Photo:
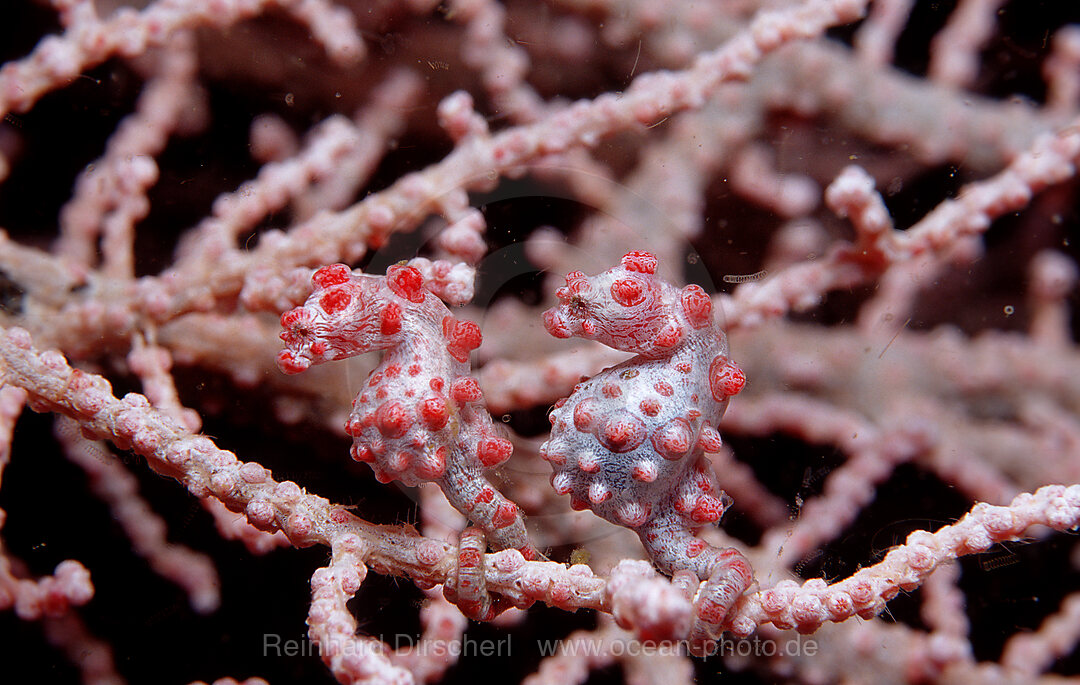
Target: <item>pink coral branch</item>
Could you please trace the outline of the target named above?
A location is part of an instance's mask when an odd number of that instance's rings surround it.
[[[93,597],[94,591],[89,572],[79,561],[66,560],[57,565],[53,575],[32,580],[16,576],[16,566],[22,566],[5,551],[4,546],[0,543],[0,610],[14,608],[16,615],[25,620],[35,620],[45,617],[55,618],[65,615],[70,607],[85,604]],[[27,397],[26,393],[17,387],[5,385],[0,388],[0,476],[10,460],[12,434],[15,421],[21,412]],[[0,508],[0,530],[6,521],[7,513]]]
[[[357,623],[345,604],[358,591],[368,572],[361,559],[363,555],[362,544],[358,537],[346,534],[332,541],[333,558],[328,566],[317,570],[311,580],[312,602],[308,617],[309,636],[318,648],[321,657],[339,682],[354,685],[381,683],[400,685],[412,684],[413,680],[409,672],[391,663],[384,644],[376,640],[356,637]]]
[[[861,570],[844,580],[830,584],[816,578],[800,585],[793,581],[782,581],[773,588],[739,600],[729,621],[732,631],[740,635],[749,635],[757,625],[768,622],[782,628],[794,628],[802,632],[811,632],[827,621],[842,621],[855,615],[869,617],[880,613],[888,600],[901,591],[908,591],[918,586],[939,565],[966,555],[985,551],[996,543],[1020,539],[1034,526],[1046,526],[1059,531],[1072,529],[1080,524],[1080,486],[1049,485],[1035,492],[1018,495],[1007,507],[979,503],[956,524],[943,527],[935,532],[917,531],[909,536],[905,544],[890,551],[880,563]]]
[[[68,458],[86,473],[91,491],[109,506],[114,518],[132,541],[133,550],[145,559],[157,573],[180,586],[187,592],[192,607],[199,613],[211,613],[220,605],[219,580],[212,561],[205,555],[167,541],[165,523],[139,494],[136,480],[102,444],[79,435],[79,430],[73,421],[64,421],[57,424],[56,435]]]
[[[803,311],[817,305],[827,291],[853,287],[879,275],[892,265],[904,262],[925,253],[940,253],[949,249],[964,237],[984,233],[995,218],[1024,207],[1035,193],[1049,185],[1067,180],[1076,174],[1075,164],[1080,156],[1080,120],[1053,133],[1041,136],[1028,151],[1020,155],[1004,170],[990,179],[969,184],[955,200],[946,200],[915,225],[903,232],[892,229],[879,198],[865,187],[867,176],[850,170],[833,187],[833,203],[847,215],[855,215],[859,239],[855,246],[842,245],[833,248],[824,259],[788,267],[765,281],[741,285],[732,298],[721,298],[732,327],[759,325],[763,319],[779,316],[790,310]]]
[[[525,165],[539,157],[559,153],[580,145],[594,146],[601,138],[629,128],[652,124],[679,111],[700,106],[713,89],[726,82],[744,78],[756,62],[788,42],[817,35],[831,25],[856,18],[864,3],[854,0],[820,0],[804,7],[762,15],[753,26],[717,51],[701,56],[691,68],[677,74],[652,74],[637,78],[622,97],[602,96],[591,102],[583,101],[536,123],[502,132],[484,143],[462,146],[425,171],[406,175],[392,186],[339,214],[316,217],[293,228],[287,235],[272,231],[263,237],[253,251],[242,254],[234,252],[217,263],[208,284],[205,273],[176,272],[163,282],[144,278],[138,305],[160,321],[210,304],[211,299],[240,293],[251,308],[278,299],[271,282],[255,280],[269,264],[278,272],[306,263],[334,261],[347,254],[357,259],[365,254],[360,245],[380,246],[391,232],[413,226],[449,191],[460,186],[482,188],[499,174]]]
[[[91,0],[72,0],[63,4],[68,9],[64,14],[67,31],[61,36],[44,39],[30,56],[19,62],[8,62],[0,72],[0,111],[25,111],[44,93],[77,77],[79,73],[102,62],[113,55],[135,56],[152,47],[165,45],[175,32],[203,25],[223,27],[255,15],[271,6],[285,6],[308,22],[317,22],[326,28],[336,22],[335,31],[316,31],[317,34],[332,36],[339,55],[350,58],[358,56],[359,48],[341,39],[349,35],[348,22],[342,27],[343,15],[325,0],[208,0],[185,4],[173,1],[154,3],[141,12],[124,7],[104,21],[98,16]]]

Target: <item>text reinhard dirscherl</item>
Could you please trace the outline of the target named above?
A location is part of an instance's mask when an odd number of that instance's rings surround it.
[[[510,657],[513,651],[512,634],[498,639],[476,639],[466,635],[454,640],[421,640],[409,633],[365,639],[360,637],[342,642],[339,651],[346,654],[350,651],[383,653],[387,648],[408,651],[419,656],[490,657]],[[689,653],[685,642],[642,642],[631,639],[584,638],[564,640],[536,640],[536,651],[544,657],[560,654],[571,656],[603,656],[621,657],[685,655]],[[715,654],[722,656],[761,657],[814,657],[819,649],[816,640],[798,635],[777,639],[755,637],[736,640],[723,636],[715,642]],[[263,634],[263,657],[321,656],[326,644],[315,644],[305,637],[289,639],[277,634]]]

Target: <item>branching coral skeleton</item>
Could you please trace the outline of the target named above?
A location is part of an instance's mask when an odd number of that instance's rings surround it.
[[[16,16],[47,15],[37,47],[5,47],[0,82],[0,290],[0,576],[0,619],[32,625],[92,683],[135,681],[138,656],[97,636],[103,593],[119,572],[92,558],[22,541],[33,495],[50,489],[19,475],[33,421],[24,409],[56,415],[40,445],[56,445],[144,565],[183,593],[197,622],[230,602],[225,560],[169,536],[178,524],[139,492],[143,466],[182,485],[198,504],[189,518],[253,555],[303,555],[287,548],[328,548],[311,566],[306,626],[322,675],[344,683],[410,683],[462,678],[469,660],[428,647],[463,640],[482,622],[508,634],[545,612],[597,616],[595,628],[578,622],[556,655],[513,656],[532,682],[579,682],[617,664],[629,683],[704,680],[716,664],[804,682],[1031,682],[1077,672],[1068,660],[1080,639],[1077,592],[1048,586],[1038,625],[1012,624],[997,645],[986,646],[963,560],[1018,540],[1068,548],[1057,577],[1076,580],[1080,510],[1080,365],[1071,310],[1077,278],[1076,166],[1080,159],[1080,17],[1035,17],[1009,3],[960,0],[955,9],[889,0],[678,3],[460,0],[370,5],[343,0],[155,0],[133,8],[118,0],[52,0]],[[49,112],[128,80],[131,113],[68,158],[50,153]],[[909,494],[902,517],[939,519],[896,535],[867,554],[846,549],[906,468],[949,491],[963,506],[924,513],[926,493]],[[378,575],[401,579],[392,601],[421,597],[419,642],[406,648],[379,638]],[[219,434],[227,392],[266,399],[258,422],[235,432],[303,438],[280,456],[258,435]],[[221,685],[290,682],[290,670],[263,658],[246,674],[181,663],[175,677]],[[817,654],[731,654],[723,639],[779,640],[789,630],[817,640]],[[1017,84],[991,72],[996,49],[1041,79],[1031,102],[994,95]],[[241,164],[226,156],[184,162],[186,141],[212,157],[238,116],[251,128]],[[42,208],[27,190],[62,177],[73,190],[65,205]],[[366,501],[411,495],[422,531]],[[1040,23],[1038,46],[1007,53],[1025,34],[1001,18]],[[943,29],[913,48],[921,12],[936,12]],[[899,601],[919,604],[919,620],[880,617]],[[927,65],[908,74],[893,62],[921,48]],[[171,213],[198,218],[171,245]],[[221,103],[250,97],[250,117]],[[350,494],[328,497],[320,473]],[[272,578],[281,595],[304,579]],[[991,597],[994,614],[1008,616],[1007,602]]]

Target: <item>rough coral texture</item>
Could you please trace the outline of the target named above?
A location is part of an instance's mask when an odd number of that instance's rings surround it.
[[[385,277],[353,273],[344,263],[319,268],[312,277],[314,290],[305,303],[281,315],[282,339],[287,347],[278,354],[278,363],[283,372],[295,374],[317,364],[378,350],[385,351],[377,368],[371,373],[353,401],[345,432],[354,438],[350,454],[357,461],[369,464],[379,482],[399,481],[410,487],[425,482],[437,482],[453,505],[485,531],[496,549],[515,548],[531,560],[539,555],[527,538],[520,510],[483,477],[483,470],[499,466],[511,456],[513,445],[498,434],[482,402],[483,396],[477,381],[470,376],[469,353],[481,345],[482,336],[476,324],[455,318],[441,300],[427,290],[422,274],[412,266],[391,265]]]

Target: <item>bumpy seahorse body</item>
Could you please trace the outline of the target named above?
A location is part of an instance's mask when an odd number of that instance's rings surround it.
[[[498,549],[517,548],[529,559],[539,556],[526,537],[524,523],[516,505],[501,495],[483,476],[483,470],[500,465],[511,456],[512,443],[497,434],[483,403],[479,385],[470,375],[469,353],[481,344],[481,330],[471,322],[456,319],[441,300],[425,289],[421,272],[407,266],[390,266],[385,277],[353,273],[346,265],[338,264],[320,268],[313,276],[314,291],[305,304],[281,315],[285,348],[278,356],[279,367],[287,373],[298,373],[315,364],[377,350],[386,350],[380,364],[370,375],[354,400],[345,431],[353,437],[352,458],[369,464],[380,482],[398,481],[410,486],[429,481],[438,483],[451,503],[485,532],[489,542]]]
[[[573,508],[589,508],[603,518],[635,530],[655,563],[668,575],[688,571],[709,584],[698,602],[698,615],[711,634],[722,621],[723,613],[753,580],[749,565],[736,550],[713,548],[694,534],[703,526],[719,521],[729,500],[720,490],[704,451],[717,451],[722,443],[717,427],[731,396],[740,391],[746,378],[729,356],[726,335],[715,321],[709,296],[697,285],[677,288],[655,276],[657,259],[646,252],[631,252],[614,268],[593,277],[573,271],[557,293],[560,305],[545,312],[544,325],[556,338],[581,337],[639,355],[581,383],[551,413],[552,432],[540,453],[553,466],[552,485],[559,494],[569,494]]]

